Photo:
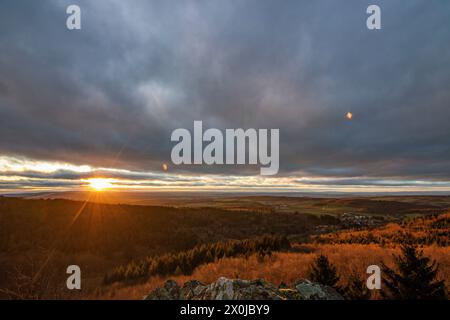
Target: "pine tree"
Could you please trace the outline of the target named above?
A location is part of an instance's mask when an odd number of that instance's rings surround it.
[[[403,300],[415,300],[446,299],[445,285],[443,281],[437,281],[436,278],[438,268],[435,260],[431,262],[429,258],[424,256],[422,251],[417,251],[416,247],[409,245],[402,246],[402,256],[395,256],[395,261],[398,271],[397,272],[383,264],[383,284],[386,289],[382,291],[383,297],[388,299]]]
[[[183,273],[182,268],[181,270],[180,266],[177,266],[174,272],[174,275],[182,275]]]
[[[367,287],[366,283],[359,277],[356,275],[351,275],[348,282],[347,286],[344,288],[343,293],[346,299],[351,300],[369,300],[371,297],[371,292]]]
[[[339,280],[339,276],[337,274],[336,268],[330,263],[327,257],[323,255],[319,255],[312,266],[310,272],[309,276],[312,281],[338,289],[337,284]]]

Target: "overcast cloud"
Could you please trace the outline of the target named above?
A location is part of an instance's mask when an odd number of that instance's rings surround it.
[[[280,176],[368,177],[367,183],[378,184],[372,178],[450,181],[450,2],[446,0],[422,1],[379,0],[325,1],[228,0],[224,1],[130,1],[108,0],[82,1],[24,1],[2,0],[0,4],[0,155],[70,163],[105,168],[118,168],[142,172],[158,170],[163,162],[170,162],[170,133],[180,126],[192,130],[193,120],[203,120],[204,128],[280,128]],[[182,168],[184,173],[195,172],[242,175],[259,173],[259,169],[194,166]],[[68,4],[79,4],[82,10],[82,31],[68,31],[65,27],[65,10]],[[382,9],[382,31],[370,31],[365,27],[366,9],[369,4],[379,4]],[[354,119],[350,122],[343,117],[348,110],[354,113]],[[57,172],[61,176],[71,179],[70,172]],[[39,173],[27,172],[30,177]]]

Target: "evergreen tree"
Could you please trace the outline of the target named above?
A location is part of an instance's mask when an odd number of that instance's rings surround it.
[[[367,287],[365,281],[361,280],[361,278],[356,275],[351,275],[348,282],[347,286],[344,288],[343,293],[346,299],[351,300],[369,300],[371,297],[371,292]]]
[[[339,276],[337,274],[336,268],[330,263],[327,257],[323,255],[319,255],[314,262],[311,268],[309,276],[312,281],[338,289],[337,284],[339,280]]]
[[[182,275],[183,273],[182,268],[181,270],[180,266],[177,266],[174,272],[174,275]]]
[[[429,258],[424,256],[422,251],[417,251],[416,247],[409,245],[402,246],[402,256],[396,256],[395,261],[398,272],[389,268],[383,264],[383,284],[386,289],[382,291],[383,297],[388,299],[403,300],[415,300],[446,299],[445,285],[443,281],[436,281],[437,269],[437,265],[435,261],[431,262]]]

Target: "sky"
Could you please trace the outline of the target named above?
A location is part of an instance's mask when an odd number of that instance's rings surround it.
[[[450,192],[450,187],[450,27],[450,2],[446,0],[395,0],[303,1],[245,0],[185,1],[103,0],[89,1],[61,0],[29,1],[2,0],[0,4],[0,193],[42,190],[75,190],[89,186],[94,178],[106,179],[108,187],[155,190],[319,191],[328,192],[387,191]],[[280,128],[280,170],[276,176],[259,176],[259,166],[193,165],[176,166],[171,163],[171,132],[178,127],[192,130],[194,120],[202,120],[205,128]],[[80,5],[82,29],[70,31],[66,28],[66,7],[71,4]],[[368,30],[366,9],[372,3],[381,7],[382,30]],[[345,117],[347,111],[354,115],[351,121]]]

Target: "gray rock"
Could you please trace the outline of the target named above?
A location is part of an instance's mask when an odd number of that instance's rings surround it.
[[[221,276],[221,278],[207,286],[200,299],[205,300],[278,300],[283,298],[276,287],[262,279],[252,280],[228,279]]]
[[[149,300],[343,300],[343,297],[332,288],[305,280],[297,281],[293,287],[278,288],[263,279],[250,280],[232,279],[221,277],[216,281],[207,285],[196,280],[192,280],[185,283],[182,288],[173,280],[167,280],[163,287],[154,290],[144,299]]]
[[[157,288],[150,293],[145,299],[146,300],[179,300],[180,298],[180,286],[173,280],[167,280],[162,288]]]
[[[198,297],[202,296],[204,290],[206,290],[206,285],[196,280],[190,280],[184,284],[180,291],[180,294],[179,299],[182,300],[196,300],[200,299]]]
[[[301,280],[296,282],[294,286],[300,296],[299,298],[302,300],[343,300],[343,297],[334,289],[328,286],[323,285],[316,283],[314,283],[308,280]]]

